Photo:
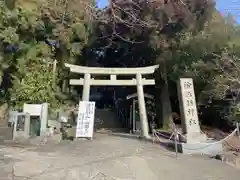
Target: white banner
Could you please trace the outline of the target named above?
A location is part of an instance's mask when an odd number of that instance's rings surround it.
[[[84,101],[80,101],[79,104],[78,114],[77,123],[76,133],[76,137],[88,137],[92,138],[93,136],[94,121],[95,111],[95,102]]]

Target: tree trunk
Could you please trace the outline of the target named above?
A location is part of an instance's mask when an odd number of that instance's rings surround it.
[[[157,101],[156,105],[157,113],[157,123],[158,127],[166,129],[168,129],[173,121],[172,116],[172,110],[168,88],[168,83],[167,79],[166,66],[165,62],[164,62],[160,64],[160,69],[158,73],[157,72],[156,83],[156,97]]]
[[[160,93],[160,103],[162,107],[161,109],[162,109],[161,111],[162,127],[167,129],[169,128],[171,123],[173,122],[172,115],[172,110],[171,105],[170,98],[168,90],[168,85],[165,83],[162,88],[161,92]]]

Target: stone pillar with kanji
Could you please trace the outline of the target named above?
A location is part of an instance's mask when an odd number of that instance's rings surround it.
[[[187,143],[188,142],[195,142],[206,141],[207,138],[206,135],[201,132],[199,122],[196,102],[194,88],[193,79],[191,78],[180,78],[180,80],[178,88],[178,93],[180,106],[182,125],[183,133],[185,134]]]

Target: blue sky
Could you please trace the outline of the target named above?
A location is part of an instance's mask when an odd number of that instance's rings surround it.
[[[216,5],[218,10],[219,10],[223,13],[225,14],[230,13],[238,20],[239,23],[240,21],[240,0],[217,0],[217,5]]]
[[[105,7],[107,5],[108,1],[109,0],[97,0],[97,3],[98,7]]]
[[[229,13],[233,14],[236,19],[237,19],[239,23],[240,21],[240,0],[216,0],[217,4],[217,9],[219,9],[222,13],[226,14]],[[97,3],[99,7],[105,7],[107,5],[108,1],[109,0],[97,0]]]

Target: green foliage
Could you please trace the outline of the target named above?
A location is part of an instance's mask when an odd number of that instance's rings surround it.
[[[239,39],[239,27],[230,15],[226,17],[222,17],[219,12],[215,10],[213,14],[212,19],[206,22],[202,31],[198,32],[187,31],[176,34],[178,35],[171,41],[170,50],[164,53],[169,62],[168,67],[168,75],[171,80],[176,81],[181,77],[192,77],[194,80],[196,96],[199,104],[202,104],[220,107],[221,110],[216,110],[224,121],[231,122],[239,119],[239,96],[240,78]],[[229,102],[231,103],[216,104],[216,102],[221,102],[223,101]],[[214,104],[211,104],[213,100]],[[214,101],[215,100],[221,100],[219,101]],[[220,122],[219,118],[217,121]]]
[[[238,104],[234,104],[231,109],[231,114],[229,115],[232,115],[228,118],[231,118],[232,121],[240,123],[240,103],[236,103]]]
[[[180,76],[188,76],[193,77],[195,82],[198,96],[199,99],[218,98],[223,98],[225,95],[227,89],[236,88],[236,82],[230,82],[230,79],[236,79],[239,73],[238,67],[239,61],[237,57],[233,53],[233,47],[236,48],[235,37],[237,26],[236,28],[234,24],[227,21],[229,17],[224,19],[216,10],[213,15],[214,19],[212,21],[208,21],[205,25],[205,27],[200,33],[194,34],[191,32],[184,32],[179,34],[175,40],[177,44],[171,52],[170,66],[171,66],[169,75],[173,80],[177,80]],[[232,60],[234,63],[230,65]]]
[[[211,99],[224,99],[227,91],[240,88],[240,63],[239,59],[240,55],[239,46],[240,29],[230,15],[224,18],[214,7],[214,3],[205,0],[181,1],[169,1],[164,4],[160,1],[150,5],[144,1],[118,1],[113,8],[101,10],[96,8],[93,0],[70,0],[62,1],[48,0],[43,3],[36,0],[10,0],[8,1],[0,1],[0,94],[2,103],[8,101],[14,106],[21,107],[23,103],[36,103],[49,102],[54,108],[71,98],[67,84],[68,80],[73,77],[64,67],[64,63],[83,64],[87,61],[100,61],[106,66],[123,66],[127,67],[146,66],[154,64],[160,64],[160,70],[155,74],[157,93],[156,104],[162,104],[162,112],[166,112],[167,103],[163,105],[163,101],[169,101],[168,94],[162,94],[163,89],[172,89],[167,87],[169,80],[176,81],[182,76],[189,76],[194,78],[198,101],[205,102]],[[57,61],[56,72],[53,72],[53,61]],[[163,125],[168,123],[170,115],[163,115],[166,120]],[[151,102],[149,112],[155,113]],[[232,108],[239,109],[237,103]],[[234,109],[231,114],[236,114]],[[161,111],[157,110],[157,114]]]
[[[86,12],[77,1],[70,1],[66,4],[61,1],[47,1],[43,4],[34,0],[23,0],[19,1],[9,1],[6,5],[4,1],[0,2],[0,76],[0,90],[4,97],[3,101],[9,101],[12,106],[20,107],[25,103],[37,103],[48,102],[54,107],[59,106],[63,99],[67,98],[62,90],[63,84],[67,85],[63,80],[70,78],[68,73],[64,69],[64,63],[68,62],[80,64],[81,51],[87,43],[88,39],[88,35],[90,28]],[[53,73],[53,61],[57,61],[56,71]],[[8,78],[3,81],[3,75]]]
[[[13,88],[11,92],[11,101],[12,105],[19,108],[20,106],[21,108],[24,103],[35,103],[37,104],[46,102],[50,102],[52,107],[55,107],[59,105],[55,95],[56,91],[56,90],[52,88],[53,81],[53,77],[52,72],[48,65],[46,63],[44,64],[38,64],[38,67],[35,66],[34,71],[30,71],[25,75],[23,79],[19,80],[18,77],[14,77],[13,84]]]
[[[51,56],[52,56],[50,47],[44,43],[40,43],[36,44],[32,44],[27,51],[27,52],[17,59],[17,72],[14,73],[13,80],[13,86],[11,92],[11,97],[10,101],[13,106],[21,107],[25,103],[39,103],[50,102],[53,107],[58,105],[58,102],[56,98],[56,88],[58,87],[53,86],[54,82],[53,80],[52,65],[52,61]]]

